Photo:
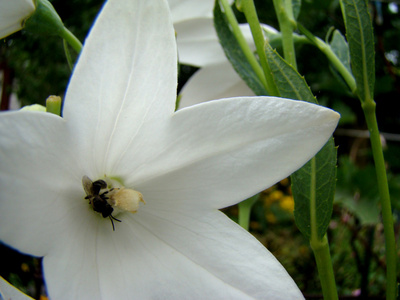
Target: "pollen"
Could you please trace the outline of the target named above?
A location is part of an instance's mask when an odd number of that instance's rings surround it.
[[[132,189],[122,188],[117,188],[119,189],[114,189],[110,194],[109,196],[113,207],[119,208],[119,209],[133,213],[137,212],[139,208],[139,204],[140,202],[145,203],[145,202],[141,193]]]

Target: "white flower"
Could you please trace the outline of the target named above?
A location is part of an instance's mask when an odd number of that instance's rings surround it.
[[[245,83],[236,72],[226,57],[220,43],[213,24],[212,14],[214,1],[206,0],[202,1],[186,0],[168,0],[170,6],[175,29],[177,34],[177,38],[179,57],[179,61],[183,64],[200,67],[184,86],[181,92],[180,108],[190,106],[201,102],[228,97],[239,96],[252,96],[255,94]],[[255,46],[248,23],[240,25],[242,32],[250,47],[255,51]],[[271,34],[278,33],[273,27],[263,24],[263,29]]]
[[[338,121],[338,114],[328,109],[303,102],[265,97],[239,98],[208,102],[174,112],[177,80],[177,64],[175,36],[166,1],[108,0],[86,41],[68,88],[62,118],[48,113],[27,111],[9,112],[0,114],[0,240],[15,249],[36,256],[42,256],[47,288],[51,299],[291,299],[302,298],[300,291],[281,265],[255,238],[224,215],[218,209],[237,203],[285,177],[302,165],[318,151],[330,136]],[[141,193],[145,201],[135,214],[114,208],[112,216],[116,218],[114,232],[109,220],[93,209],[82,184],[84,175],[95,181],[100,179]]]
[[[214,0],[204,0],[200,1],[190,0],[167,0],[170,8],[172,19],[174,24],[188,20],[205,17],[208,18],[213,18],[213,9],[215,2]],[[235,0],[228,0],[231,5]]]
[[[0,0],[0,38],[5,37],[17,31],[22,29],[24,20],[30,16],[34,12],[35,8],[34,1],[32,0]]]

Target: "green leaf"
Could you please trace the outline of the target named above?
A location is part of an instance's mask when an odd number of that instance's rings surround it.
[[[336,151],[332,137],[323,148],[319,151],[317,155],[291,176],[292,184],[292,188],[295,204],[295,210],[294,214],[297,226],[304,235],[310,239],[314,231],[315,233],[315,238],[322,239],[328,227],[331,218],[336,180]],[[301,100],[314,103],[318,103],[317,102],[303,77],[280,57],[269,45],[266,45],[266,55],[277,87],[282,97]]]
[[[374,43],[374,39],[370,16],[368,10],[367,4],[365,0],[341,0],[343,9],[346,29],[346,35],[349,45],[352,69],[356,81],[358,94],[360,99],[362,102],[368,99],[373,99],[375,79],[375,66]]]
[[[340,32],[339,30],[334,30],[332,38],[330,44],[332,50],[340,60],[349,72],[351,73],[349,47],[344,37]]]
[[[330,138],[323,148],[317,154],[312,160],[308,162],[300,169],[291,175],[292,185],[292,191],[295,203],[295,209],[294,214],[296,223],[299,229],[310,240],[314,231],[317,239],[322,239],[328,228],[332,213],[336,179],[336,150],[333,138]],[[311,173],[315,171],[315,176]]]
[[[279,92],[282,97],[301,100],[313,103],[317,103],[317,101],[313,95],[304,78],[291,66],[274,50],[273,50],[269,44],[266,44],[265,49],[269,65],[274,77],[275,83]]]
[[[257,95],[268,95],[262,83],[256,74],[243,53],[239,44],[230,28],[228,21],[226,17],[222,12],[217,0],[214,9],[214,25],[221,44],[228,59],[231,63],[235,70],[239,75],[253,91]]]
[[[349,48],[347,43],[344,37],[339,30],[334,30],[331,41],[329,42],[329,46],[340,61],[344,67],[351,75],[352,73],[350,62],[350,57]],[[346,82],[337,69],[335,65],[331,63],[329,67],[332,73],[338,81],[344,86],[350,89]],[[342,117],[341,120],[342,122]]]
[[[292,0],[293,14],[295,19],[297,20],[298,17],[301,9],[301,0]]]

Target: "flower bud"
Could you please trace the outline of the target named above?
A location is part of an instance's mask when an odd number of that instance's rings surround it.
[[[63,30],[64,26],[62,21],[52,5],[48,0],[37,0],[35,12],[25,21],[25,29],[31,32],[40,34],[59,35]]]

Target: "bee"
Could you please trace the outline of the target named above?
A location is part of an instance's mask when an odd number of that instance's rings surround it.
[[[140,202],[145,203],[145,202],[141,193],[132,189],[128,189],[123,187],[119,188],[114,188],[108,189],[107,184],[104,180],[97,180],[93,182],[86,174],[82,179],[82,182],[86,195],[85,199],[88,199],[94,211],[101,213],[104,218],[109,218],[112,224],[113,230],[115,232],[114,220],[120,222],[122,221],[116,218],[112,214],[115,207],[121,211],[127,211],[133,213],[137,212]]]
[[[112,216],[114,209],[112,206],[112,202],[110,202],[109,193],[112,189],[106,191],[100,194],[100,191],[107,188],[107,183],[103,180],[97,180],[93,182],[89,177],[85,175],[82,180],[83,187],[87,196],[84,198],[89,200],[89,202],[92,206],[93,210],[97,212],[102,214],[103,218],[109,217],[114,231],[115,231],[114,220],[120,222],[122,221]]]

